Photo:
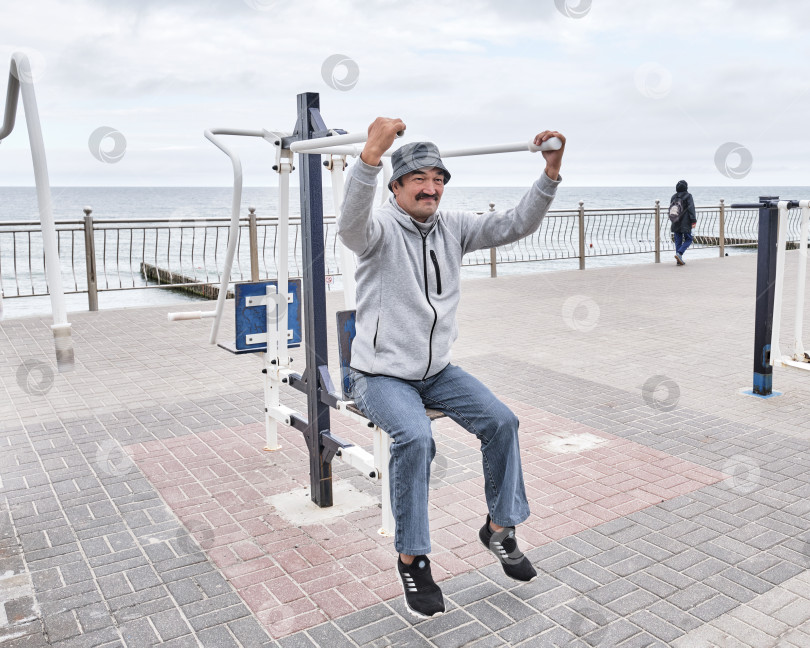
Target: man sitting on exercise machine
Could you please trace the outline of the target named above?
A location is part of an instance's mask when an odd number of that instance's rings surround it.
[[[512,243],[536,231],[555,197],[565,140],[557,131],[543,131],[533,139],[537,146],[555,136],[564,144],[559,150],[542,152],[547,167],[514,209],[481,215],[471,212],[438,210],[444,187],[451,178],[434,144],[424,141],[403,146],[392,154],[393,175],[388,187],[393,194],[385,204],[373,210],[375,188],[382,157],[405,127],[404,121],[379,117],[368,128],[368,139],[358,161],[349,172],[338,230],[341,241],[358,256],[356,334],[352,346],[350,382],[355,402],[367,418],[391,436],[390,493],[395,524],[395,549],[399,552],[398,569],[408,609],[420,618],[445,612],[443,596],[431,575],[428,497],[431,462],[436,451],[425,406],[442,412],[480,439],[488,514],[478,538],[499,559],[507,576],[527,582],[536,576],[536,570],[516,545],[515,526],[529,517],[519,450],[517,417],[478,380],[450,362],[451,345],[457,336],[456,313],[460,295],[460,269],[463,255],[472,251]]]

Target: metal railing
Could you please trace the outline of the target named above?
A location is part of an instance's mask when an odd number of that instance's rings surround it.
[[[65,293],[88,293],[89,310],[98,310],[98,291],[193,288],[204,297],[215,298],[223,269],[229,226],[228,218],[96,219],[88,208],[83,219],[57,221],[56,230]],[[551,210],[538,231],[514,244],[468,254],[463,261],[464,267],[491,266],[491,276],[497,276],[497,265],[571,259],[579,259],[579,267],[584,270],[588,258],[651,253],[659,263],[661,252],[674,250],[666,209],[657,204],[651,208],[617,209],[585,209],[582,202],[576,210]],[[0,221],[0,288],[5,298],[48,295],[41,230],[37,221]],[[234,282],[276,277],[277,219],[257,215],[252,207],[248,216],[241,219],[237,249],[232,276]],[[727,247],[756,247],[758,210],[733,209],[721,204],[697,209],[694,247],[718,249],[721,257]],[[327,282],[341,274],[339,244],[334,216],[324,219]],[[290,220],[289,277],[302,276],[300,219]],[[788,241],[799,240],[800,210],[790,210],[788,228]]]

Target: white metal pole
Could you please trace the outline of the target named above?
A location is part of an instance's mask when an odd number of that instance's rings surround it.
[[[215,317],[216,313],[215,311],[188,311],[184,312],[176,312],[168,314],[168,321],[177,321],[198,319],[211,318]]]
[[[807,250],[808,242],[808,233],[810,217],[810,200],[801,200],[800,204],[801,210],[801,227],[799,253],[799,264],[797,280],[797,290],[794,333],[795,337],[794,344],[794,360],[802,362],[806,361],[802,339],[803,335],[803,328],[804,306],[806,297],[805,292],[807,265],[808,254]]]
[[[515,152],[527,151],[531,152],[559,150],[562,146],[562,141],[555,136],[544,142],[539,146],[534,145],[533,139],[527,142],[495,145],[491,145],[448,150],[444,149],[440,149],[440,153],[441,157],[460,157]]]
[[[278,325],[283,334],[282,338],[284,342],[283,350],[279,350],[280,366],[289,367],[289,354],[287,349],[288,313],[289,296],[288,292],[289,274],[289,208],[290,176],[292,169],[292,155],[288,158],[279,158],[279,214],[277,228],[277,256],[276,260],[278,291],[285,301],[278,318]]]
[[[275,451],[280,449],[277,439],[277,421],[273,415],[280,405],[280,385],[278,360],[281,356],[280,350],[283,345],[286,354],[286,330],[283,335],[279,327],[279,310],[283,308],[286,312],[286,302],[282,303],[276,287],[267,284],[266,289],[266,332],[267,350],[264,354],[265,376],[264,382],[265,394],[265,418],[266,440],[264,451]]]
[[[782,363],[782,356],[779,344],[784,276],[785,255],[788,206],[788,201],[778,201],[778,227],[776,268],[771,342],[770,347],[770,364]]]
[[[265,391],[266,451],[274,451],[280,449],[277,436],[278,424],[273,414],[279,409],[281,384],[280,369],[290,367],[287,334],[288,329],[289,225],[289,182],[292,169],[292,154],[283,150],[277,144],[277,167],[279,174],[279,209],[277,227],[277,254],[276,258],[277,280],[277,287],[268,286],[266,290],[267,336],[267,351],[264,355],[265,373]]]
[[[378,203],[379,205],[383,205],[389,198],[389,194],[388,185],[393,174],[392,165],[390,159],[386,158],[382,158],[383,173],[383,177],[381,190]]]
[[[368,133],[359,133],[338,135],[332,135],[325,137],[297,141],[290,144],[290,150],[294,153],[308,153],[315,149],[328,148],[335,146],[348,145],[367,142],[368,137]]]
[[[446,149],[440,148],[440,155],[444,158],[519,152],[533,152],[559,150],[562,145],[562,141],[554,136],[538,147],[534,145],[533,141],[490,145],[453,149]],[[337,138],[330,137],[316,139],[293,143],[292,147],[294,151],[302,151],[302,147],[306,147],[304,152],[312,154],[359,156],[362,151],[362,147],[340,142],[331,145],[323,142]],[[384,153],[382,157],[390,157],[394,151],[390,149]],[[305,146],[310,142],[317,142],[310,147]]]
[[[392,510],[390,492],[390,454],[391,438],[386,432],[375,425],[373,436],[374,451],[374,461],[378,474],[382,476],[381,508],[382,508],[381,527],[377,532],[383,536],[393,536],[395,532],[395,519]]]
[[[295,141],[290,144],[290,150],[294,153],[302,153],[315,154],[319,153],[330,154],[344,154],[336,152],[335,147],[344,147],[350,151],[357,149],[350,145],[366,143],[369,134],[362,132],[358,133],[330,135],[326,137]],[[404,136],[404,131],[397,132],[397,138]],[[355,153],[348,152],[350,155]]]
[[[332,155],[351,156],[355,157],[359,156],[363,149],[363,146],[347,145],[341,145],[332,147],[322,146],[318,148],[310,149],[303,151],[308,154],[323,155]],[[392,155],[389,150],[382,155]],[[315,140],[307,140],[311,142]]]
[[[31,150],[44,247],[46,278],[51,300],[53,319],[52,330],[55,342],[57,367],[60,372],[74,370],[74,353],[71,335],[71,326],[68,321],[61,272],[56,230],[53,215],[46,155],[29,60],[25,54],[15,52],[12,56],[9,90],[18,82],[22,98]]]
[[[341,242],[340,247],[345,310],[356,310],[356,287],[355,274],[357,262],[354,253]],[[332,155],[330,169],[334,205],[336,216],[339,220],[341,214],[344,190],[344,179],[345,157]]]

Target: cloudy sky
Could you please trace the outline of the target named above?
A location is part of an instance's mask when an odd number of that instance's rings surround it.
[[[39,101],[52,183],[57,186],[182,185],[229,186],[232,176],[227,158],[202,136],[208,127],[262,128],[289,131],[294,126],[296,93],[318,91],[327,126],[362,131],[377,114],[404,118],[410,135],[450,147],[529,140],[539,129],[558,129],[569,137],[563,174],[569,186],[669,186],[675,177],[688,177],[692,185],[810,185],[806,147],[810,104],[808,61],[810,4],[790,0],[442,0],[108,0],[3,0],[0,27],[0,58],[8,62],[15,51],[28,53]],[[453,161],[454,180],[460,185],[525,185],[542,167],[542,160],[525,153]],[[0,147],[0,185],[34,184],[21,109],[16,130]],[[245,164],[247,185],[273,184],[271,146],[258,140],[233,138]],[[103,161],[121,150],[124,154],[114,162]]]

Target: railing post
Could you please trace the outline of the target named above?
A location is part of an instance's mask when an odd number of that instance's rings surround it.
[[[724,199],[720,199],[719,220],[719,254],[722,259],[725,255],[724,251],[725,243],[725,238],[724,234],[725,224],[725,210]]]
[[[661,223],[660,218],[660,200],[656,200],[655,203],[655,263],[661,263],[661,246],[660,227]]]
[[[255,282],[259,281],[258,243],[257,226],[257,218],[255,212],[255,207],[249,206],[249,240],[250,252],[251,274],[251,281]]]
[[[490,260],[491,274],[491,278],[497,278],[497,255],[496,248],[490,248]],[[491,213],[495,211],[494,206],[495,208],[495,203],[489,203],[489,212]]]
[[[84,220],[84,230],[86,261],[86,269],[88,293],[89,311],[98,311],[98,304],[97,281],[94,235],[94,227],[91,207],[88,206],[83,209],[85,215]]]
[[[579,269],[584,271],[585,267],[585,224],[584,201],[580,200],[579,202],[578,219],[579,241]]]

